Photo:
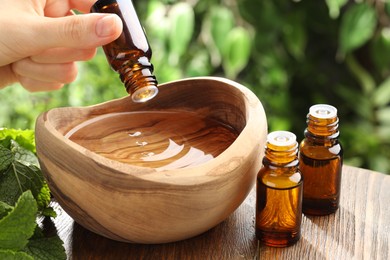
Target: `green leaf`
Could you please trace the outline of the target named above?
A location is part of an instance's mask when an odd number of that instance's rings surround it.
[[[48,216],[56,215],[49,209],[45,210],[48,206],[51,198],[49,189],[38,166],[39,166],[38,160],[34,153],[21,146],[14,140],[11,139],[8,142],[11,150],[6,149],[0,145],[0,173],[2,173],[0,176],[0,201],[4,201],[10,205],[14,205],[22,193],[27,190],[31,190],[38,204],[39,211]]]
[[[169,47],[170,45],[170,62],[173,64],[177,64],[181,56],[187,51],[188,47],[193,35],[194,30],[195,18],[194,12],[192,8],[188,3],[182,2],[175,4],[169,12],[170,24]]]
[[[384,141],[388,143],[390,143],[390,126],[388,125],[381,125],[377,127],[377,131],[378,137],[379,137]]]
[[[386,74],[390,69],[390,28],[382,28],[382,29],[379,34],[374,37],[372,41],[371,47],[370,49],[371,55],[375,64],[378,69],[382,74]]]
[[[231,10],[225,7],[221,6],[213,6],[210,11],[209,17],[210,31],[211,36],[213,41],[219,52],[219,54],[222,54],[226,41],[226,37],[229,33],[234,27],[234,16]]]
[[[34,239],[29,242],[24,250],[26,252],[30,255],[31,255],[37,260],[50,260],[54,259],[59,260],[63,259],[65,260],[67,258],[66,255],[62,240],[57,236],[54,237]]]
[[[169,36],[169,31],[168,20],[166,16],[167,10],[168,8],[160,1],[149,1],[148,8],[148,15],[146,19],[145,25],[148,36],[151,36],[150,39],[153,39],[153,50],[159,50],[154,46],[159,45],[164,46],[166,41],[168,34]]]
[[[44,186],[44,180],[41,171],[37,167],[33,165],[27,166],[15,160],[4,174],[0,176],[0,201],[5,202],[10,205],[14,205],[20,196],[24,191],[30,190],[36,199]]]
[[[46,182],[44,182],[42,186],[40,191],[35,198],[37,202],[38,208],[40,211],[45,210],[45,211],[41,213],[45,216],[48,216],[55,217],[55,212],[50,208],[48,208],[51,198],[50,190]]]
[[[15,160],[17,160],[22,163],[26,165],[32,164],[38,167],[39,165],[38,159],[34,153],[29,150],[26,149],[18,144],[16,141],[12,140],[11,141],[11,150],[14,155]]]
[[[4,171],[8,169],[8,168],[11,164],[14,159],[14,157],[11,151],[8,149],[0,145],[0,174]]]
[[[11,140],[15,140],[18,144],[30,151],[34,153],[36,152],[35,145],[35,138],[34,131],[32,130],[20,130],[14,129],[0,128],[0,145],[2,145],[7,148],[10,148],[11,142]]]
[[[242,27],[236,27],[230,31],[226,38],[226,42],[225,47],[223,53],[223,59],[222,64],[225,71],[228,77],[232,79],[236,78],[238,74],[247,64],[249,60],[251,51],[251,38],[248,31]]]
[[[7,216],[0,220],[0,249],[4,249],[13,250],[17,251],[23,249],[27,244],[29,238],[33,235],[36,225],[37,205],[35,200],[31,192],[27,191],[20,197],[13,209]]]
[[[342,18],[340,30],[339,41],[339,45],[340,51],[343,56],[348,53],[360,47],[366,43],[374,34],[377,22],[377,18],[375,9],[370,5],[366,3],[362,3],[354,5],[346,11]]]
[[[390,16],[390,1],[386,0],[385,3],[385,10],[387,15]]]
[[[379,86],[378,87],[373,94],[373,101],[375,105],[380,107],[384,106],[389,103],[390,103],[390,77],[389,77]]]
[[[390,125],[390,107],[386,107],[381,109],[380,109],[376,111],[376,115],[378,120],[381,124],[385,124]]]
[[[9,213],[13,208],[13,207],[1,201],[0,202],[0,219],[1,219]]]
[[[208,54],[206,50],[202,49],[202,50],[197,51],[194,56],[190,61],[187,68],[186,73],[188,75],[191,77],[202,76],[209,75],[212,71],[212,67],[211,67],[209,58]]]
[[[372,117],[372,106],[370,100],[361,92],[355,90],[355,89],[345,86],[341,85],[336,88],[337,89],[336,93],[340,96],[344,98],[345,101],[346,99],[346,105],[349,106],[350,110],[355,111],[356,114],[366,121],[369,121]],[[355,105],[358,104],[360,105]]]
[[[360,84],[364,94],[365,95],[371,95],[372,93],[375,89],[376,84],[374,79],[372,75],[367,71],[367,69],[360,64],[353,53],[347,55],[345,61],[346,64],[348,68],[356,79],[357,79]],[[363,97],[366,98],[365,96]]]
[[[329,16],[334,19],[338,18],[340,13],[340,9],[349,1],[347,0],[326,0],[326,3],[328,7],[329,11]]]
[[[45,209],[44,207],[41,213],[41,215],[48,217],[53,217],[53,218],[57,217],[57,214],[55,210],[51,207],[46,207]]]
[[[0,259],[5,260],[34,260],[34,258],[26,253],[24,252],[17,252],[10,250],[1,250],[0,248]]]
[[[283,38],[288,51],[292,56],[298,60],[300,60],[304,57],[307,40],[307,37],[305,29],[304,24],[301,18],[303,13],[294,13],[286,17],[286,22],[283,26]]]

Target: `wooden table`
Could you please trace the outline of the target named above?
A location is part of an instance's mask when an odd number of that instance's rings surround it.
[[[156,245],[149,245],[129,244],[113,241],[95,234],[85,229],[73,221],[58,205],[54,204],[59,215],[52,223],[49,219],[44,221],[44,226],[56,230],[64,242],[69,259],[112,259],[116,260],[127,259],[268,259],[390,259],[390,175],[383,174],[349,166],[344,166],[342,183],[341,202],[339,210],[334,214],[328,216],[318,217],[304,216],[302,226],[302,237],[298,243],[288,248],[273,248],[260,245],[256,239],[254,227],[255,217],[255,190],[253,189],[241,206],[225,221],[202,235],[180,242]]]

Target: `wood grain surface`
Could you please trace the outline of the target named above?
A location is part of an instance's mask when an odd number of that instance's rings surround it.
[[[35,135],[38,156],[41,168],[53,195],[61,207],[82,226],[101,235],[118,241],[151,244],[173,242],[199,235],[222,222],[237,209],[252,189],[256,175],[260,167],[267,130],[267,122],[265,113],[260,101],[249,89],[235,82],[225,79],[209,77],[202,77],[171,82],[160,85],[159,97],[144,103],[134,103],[127,97],[88,107],[56,108],[44,113],[37,119]],[[192,113],[235,129],[236,137],[223,152],[211,160],[192,167],[174,168],[163,168],[141,167],[104,157],[66,138],[68,132],[75,127],[115,113],[138,112],[169,112]],[[171,132],[184,129],[176,126],[180,123],[173,121],[182,119],[175,115],[167,127],[174,128]],[[144,120],[155,130],[159,128],[153,121],[163,122],[150,116]],[[195,131],[189,126],[191,136],[205,126],[200,126]],[[105,135],[100,133],[98,137],[93,137],[93,142]],[[103,124],[97,133],[107,130]],[[199,143],[208,139],[199,135]]]
[[[48,232],[57,232],[63,240],[69,259],[213,259],[370,259],[390,259],[390,209],[389,205],[390,193],[390,176],[366,170],[344,165],[343,170],[342,188],[340,209],[334,214],[328,216],[316,217],[303,216],[302,237],[298,243],[288,248],[273,248],[259,245],[255,237],[254,229],[255,213],[255,193],[254,189],[236,211],[225,221],[214,228],[196,237],[174,243],[151,245],[132,244],[114,241],[95,234],[85,229],[76,223],[55,203],[52,203],[59,215],[53,222],[48,218],[41,223]]]

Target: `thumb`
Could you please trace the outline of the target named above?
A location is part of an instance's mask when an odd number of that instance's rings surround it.
[[[120,18],[114,14],[85,14],[81,15],[77,15],[55,18],[45,18],[43,26],[39,26],[39,30],[36,44],[41,45],[40,47],[47,48],[61,47],[78,48],[94,48],[111,42],[118,38],[122,31],[123,24]],[[40,38],[42,42],[38,42]]]

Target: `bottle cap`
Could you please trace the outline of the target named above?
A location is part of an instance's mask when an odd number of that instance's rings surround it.
[[[310,115],[317,118],[324,119],[328,119],[333,118],[337,116],[337,109],[334,107],[330,105],[324,104],[318,104],[310,107],[309,112]]]
[[[296,142],[296,135],[290,132],[286,131],[275,131],[270,133],[269,133],[267,137],[267,142],[275,146],[290,146],[295,144]]]

